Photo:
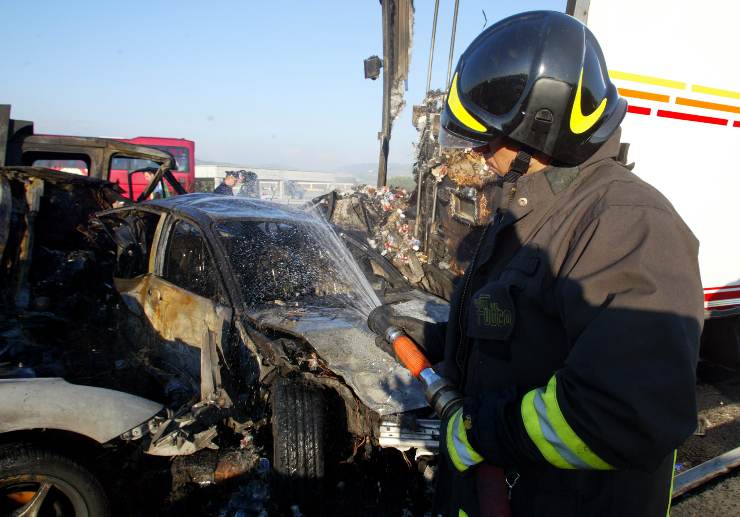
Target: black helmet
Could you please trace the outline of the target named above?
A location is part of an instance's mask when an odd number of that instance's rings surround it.
[[[563,13],[548,11],[534,11],[514,15],[495,24],[479,35],[462,54],[453,77],[441,121],[441,144],[448,147],[478,147],[503,135],[551,157],[558,163],[574,165],[584,162],[616,131],[626,112],[627,104],[610,81],[602,52],[596,39],[587,27],[574,18]]]

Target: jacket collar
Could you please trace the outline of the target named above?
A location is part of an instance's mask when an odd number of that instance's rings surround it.
[[[504,183],[502,189],[500,206],[509,212],[513,217],[513,221],[517,221],[534,210],[548,209],[551,204],[558,195],[568,189],[572,184],[580,182],[584,176],[581,172],[606,159],[616,158],[619,154],[621,131],[621,127],[615,133],[597,152],[580,165],[575,167],[563,167],[549,166],[537,173],[522,176],[516,184]]]
[[[520,242],[524,243],[544,222],[559,196],[573,189],[596,169],[593,165],[618,155],[620,140],[619,129],[595,154],[578,167],[561,167],[549,166],[537,173],[523,176],[515,183],[505,183],[494,190],[494,205],[503,210],[502,218],[485,244],[481,248],[477,263],[476,270],[486,265],[494,256],[497,236],[504,228],[516,224],[514,229]]]

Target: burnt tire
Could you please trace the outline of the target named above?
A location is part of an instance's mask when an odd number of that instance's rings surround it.
[[[289,504],[299,504],[302,509],[316,511],[325,471],[325,434],[327,414],[327,402],[325,396],[321,390],[304,383],[280,378],[273,385],[271,393],[274,483],[275,499],[285,501]]]
[[[29,445],[13,444],[0,447],[0,515],[43,515],[85,517],[110,517],[110,510],[107,498],[102,487],[95,477],[85,468],[68,458],[51,451]]]

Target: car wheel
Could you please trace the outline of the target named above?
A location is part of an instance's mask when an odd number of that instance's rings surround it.
[[[73,461],[56,453],[33,446],[19,444],[6,446],[0,449],[0,515],[21,516],[35,516],[46,515],[58,517],[72,516],[77,517],[106,517],[110,515],[107,498],[100,484],[89,471]]]
[[[279,493],[278,498],[299,504],[302,509],[316,509],[322,487],[325,467],[325,425],[327,414],[326,399],[321,390],[303,383],[280,378],[273,385],[271,395],[273,448],[273,464],[275,475],[275,488]]]

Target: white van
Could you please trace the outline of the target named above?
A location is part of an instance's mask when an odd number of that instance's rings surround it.
[[[622,141],[630,144],[629,161],[637,164],[633,171],[657,188],[669,199],[700,241],[700,262],[707,320],[701,351],[708,358],[740,366],[740,245],[734,226],[740,213],[740,46],[738,39],[740,4],[737,0],[619,0],[569,0],[566,11],[587,24],[601,44],[612,79],[630,107],[623,123]]]

